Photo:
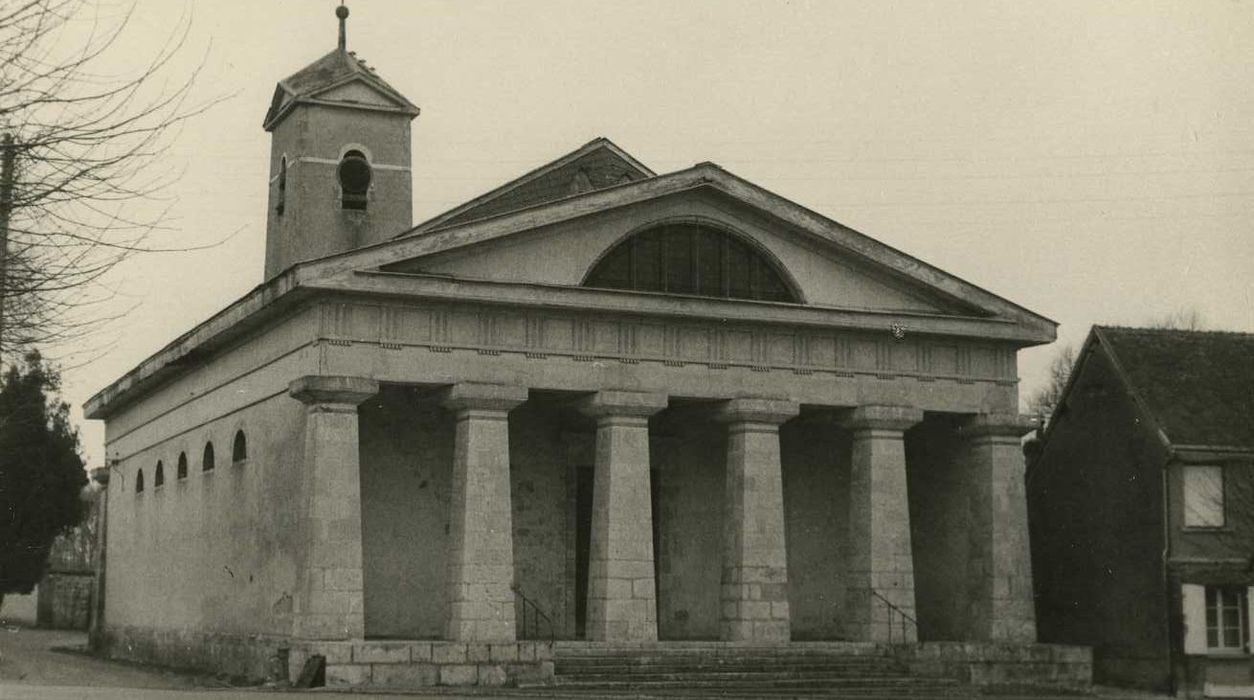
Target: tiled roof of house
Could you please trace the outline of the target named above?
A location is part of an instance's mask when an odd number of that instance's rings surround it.
[[[1172,444],[1234,447],[1254,449],[1254,334],[1244,333],[1145,329],[1098,326],[1094,332],[1111,353],[1121,373],[1146,410],[1151,414]]]

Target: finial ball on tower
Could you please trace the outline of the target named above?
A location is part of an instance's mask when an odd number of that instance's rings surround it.
[[[346,19],[349,15],[349,10],[345,5],[341,5],[336,8],[336,17],[342,20]]]

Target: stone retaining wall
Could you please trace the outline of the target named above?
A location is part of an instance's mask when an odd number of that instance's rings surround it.
[[[962,682],[978,686],[1025,686],[1067,688],[1088,688],[1092,682],[1092,651],[1087,647],[1041,644],[930,642],[916,645],[892,647],[892,654],[899,660],[907,664],[912,675],[954,678]]]
[[[505,686],[520,683],[544,683],[552,681],[554,673],[552,644],[545,642],[524,642],[489,644],[436,641],[294,642],[288,658],[288,677],[296,679],[309,656],[322,655],[326,661],[326,686],[422,687],[437,686]]]
[[[39,628],[87,630],[89,622],[90,608],[93,595],[94,575],[90,573],[71,573],[49,572],[41,582],[38,588],[38,604],[37,621]]]

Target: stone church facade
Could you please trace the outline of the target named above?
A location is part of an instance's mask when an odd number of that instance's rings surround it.
[[[709,164],[658,175],[606,139],[595,141],[426,223],[412,227],[410,127],[419,110],[344,47],[279,83],[263,126],[273,135],[264,283],[167,346],[90,400],[88,417],[104,420],[111,471],[104,644],[118,654],[265,676],[285,653],[294,673],[316,652],[339,682],[365,682],[390,657],[429,662],[418,682],[490,683],[551,673],[551,639],[633,644],[704,639],[764,646],[840,639],[855,642],[1033,642],[1035,638],[1020,443],[1016,351],[1054,340],[1053,322]]]

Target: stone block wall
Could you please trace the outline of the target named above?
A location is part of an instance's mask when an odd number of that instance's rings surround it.
[[[839,639],[841,635],[840,623],[845,611],[845,582],[849,499],[848,434],[823,423],[795,422],[781,427],[785,516],[792,639],[799,641]]]
[[[658,633],[661,640],[719,639],[720,592],[722,557],[722,530],[724,499],[725,427],[700,421],[682,421],[673,426],[661,425],[652,443],[651,460],[659,491],[654,527],[660,528],[657,547]]]
[[[972,513],[968,503],[966,470],[958,458],[962,447],[954,421],[930,416],[906,434],[907,474],[911,531],[916,583],[916,605],[919,638],[924,641],[963,640],[969,615],[968,566],[972,544],[971,528]]]
[[[86,630],[89,624],[90,610],[93,597],[94,573],[63,573],[51,572],[39,583],[37,622],[40,627],[62,629]]]
[[[514,577],[520,592],[550,618],[547,622],[529,611],[527,621],[523,620],[523,609],[518,611],[518,638],[544,639],[567,636],[574,631],[574,580],[568,582],[567,561],[574,548],[573,522],[568,517],[568,509],[574,511],[567,492],[574,475],[568,465],[567,447],[564,443],[563,430],[570,419],[554,402],[532,399],[510,413],[511,496],[513,523]]]
[[[931,642],[893,647],[895,657],[907,665],[912,675],[955,678],[961,682],[977,686],[1008,689],[1023,687],[1066,689],[1086,689],[1092,684],[1093,661],[1091,649],[1084,647],[1040,644]]]
[[[442,637],[447,608],[445,588],[453,430],[452,416],[431,401],[420,401],[414,392],[398,387],[384,387],[379,396],[359,407],[360,423],[365,627],[367,636],[431,639]]]
[[[414,688],[436,686],[476,686],[497,687],[551,682],[554,674],[553,650],[550,642],[526,642],[487,644],[435,641],[428,642],[397,642],[367,641],[363,642],[314,642],[294,644],[288,656],[288,676],[297,679],[307,659],[316,654],[325,658],[327,687],[345,687]]]

